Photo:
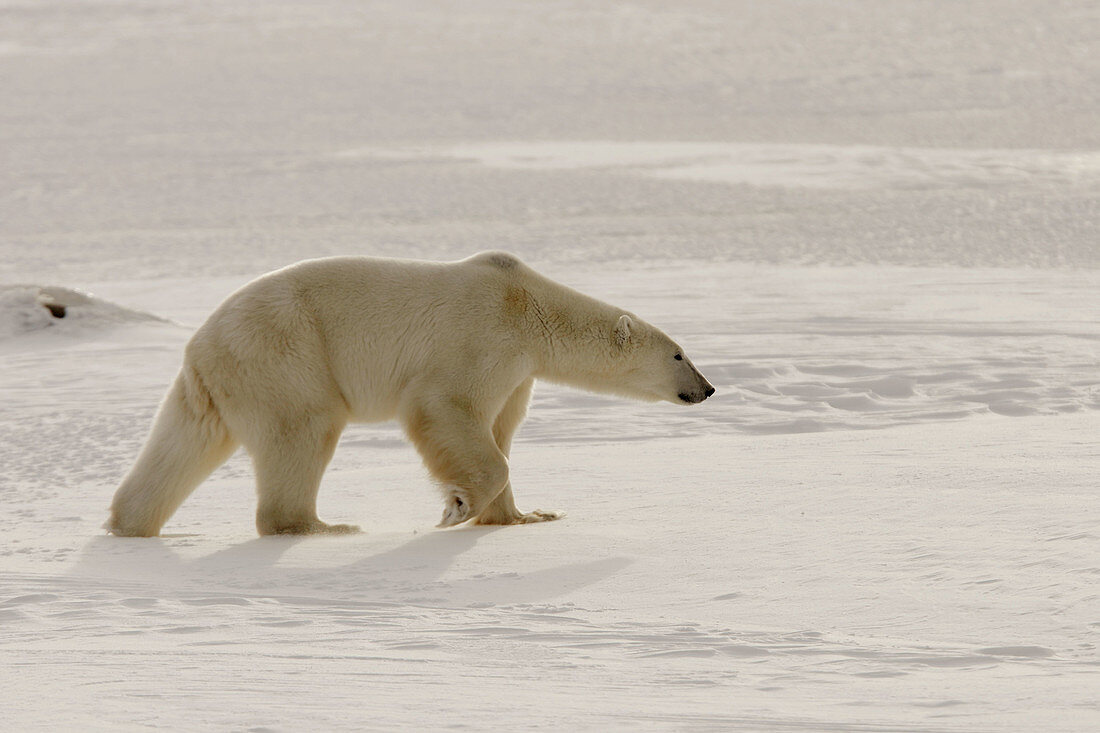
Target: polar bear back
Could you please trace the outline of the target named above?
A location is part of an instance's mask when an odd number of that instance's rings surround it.
[[[374,421],[394,418],[402,397],[411,387],[421,394],[433,380],[458,388],[463,379],[481,382],[499,377],[520,354],[522,337],[507,314],[506,299],[510,283],[530,272],[517,259],[504,253],[484,253],[460,262],[444,263],[361,257],[337,257],[306,261],[263,276],[232,294],[199,330],[188,347],[188,357],[201,372],[217,371],[209,381],[251,391],[255,385],[282,385],[294,394],[267,395],[267,399],[326,402],[335,394],[345,402],[352,420]],[[477,383],[461,387],[477,392]]]

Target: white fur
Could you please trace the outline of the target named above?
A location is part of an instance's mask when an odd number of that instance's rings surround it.
[[[512,436],[524,417],[535,378],[642,399],[692,403],[702,401],[713,389],[665,334],[635,316],[545,278],[506,253],[488,252],[454,263],[347,257],[306,261],[258,278],[229,297],[196,333],[186,348],[183,369],[161,406],[145,448],[116,493],[107,527],[118,535],[154,536],[192,490],[240,444],[252,455],[258,490],[257,528],[261,534],[356,531],[349,525],[326,525],[316,516],[316,497],[322,475],[346,422],[399,419],[446,494],[442,527],[473,519],[482,524],[508,524],[550,520],[560,516],[549,512],[521,513],[516,509],[509,480],[508,457]]]

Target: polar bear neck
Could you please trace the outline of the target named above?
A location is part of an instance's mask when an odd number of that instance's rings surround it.
[[[616,369],[616,352],[620,350],[614,342],[613,329],[623,310],[543,277],[535,275],[509,287],[505,294],[506,310],[516,316],[526,337],[527,349],[534,362],[536,378],[600,392],[617,392],[614,376]]]

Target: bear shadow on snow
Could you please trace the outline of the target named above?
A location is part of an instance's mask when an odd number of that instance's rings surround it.
[[[554,566],[533,571],[502,569],[469,577],[446,578],[456,559],[498,528],[472,527],[452,532],[418,534],[411,539],[348,564],[331,567],[301,566],[280,562],[288,551],[305,539],[301,537],[266,537],[249,540],[195,559],[185,559],[172,545],[174,541],[157,538],[122,544],[98,536],[86,543],[74,568],[67,574],[73,580],[92,582],[101,590],[115,585],[118,592],[139,593],[144,597],[186,600],[198,596],[244,598],[323,590],[327,597],[351,591],[357,601],[370,602],[372,593],[379,594],[377,601],[400,602],[403,594],[411,594],[407,601],[423,602],[425,591],[437,596],[431,600],[453,603],[530,603],[549,600],[612,577],[632,563],[629,558],[615,557]]]

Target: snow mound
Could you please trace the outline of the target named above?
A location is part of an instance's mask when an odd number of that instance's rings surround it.
[[[47,331],[54,331],[74,335],[98,332],[128,324],[151,323],[170,323],[170,321],[149,313],[127,308],[79,291],[63,287],[18,284],[14,285],[0,285],[0,339],[7,339]]]

